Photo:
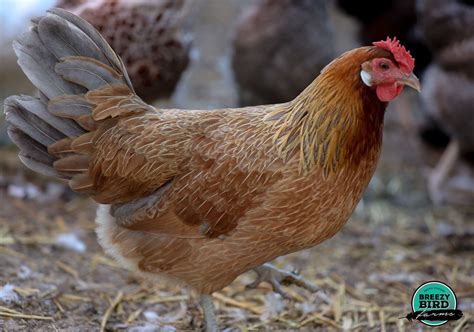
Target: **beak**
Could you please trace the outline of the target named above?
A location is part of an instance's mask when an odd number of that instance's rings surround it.
[[[419,79],[412,73],[408,75],[404,75],[402,78],[398,79],[398,83],[408,86],[414,89],[419,92],[421,91],[421,87]]]

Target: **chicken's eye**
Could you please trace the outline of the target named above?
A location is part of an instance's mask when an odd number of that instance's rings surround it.
[[[383,61],[381,63],[380,61],[379,67],[383,70],[388,70],[389,68],[389,67],[388,63],[387,63]]]

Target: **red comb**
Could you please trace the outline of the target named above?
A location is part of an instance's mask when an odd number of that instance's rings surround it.
[[[414,58],[410,54],[410,52],[405,49],[395,37],[391,40],[388,36],[386,41],[382,41],[374,42],[373,45],[390,51],[399,65],[402,70],[408,73],[413,71],[414,65]]]

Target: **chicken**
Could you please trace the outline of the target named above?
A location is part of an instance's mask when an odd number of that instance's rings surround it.
[[[420,28],[435,57],[434,63],[428,68],[423,77],[425,88],[421,95],[423,109],[442,131],[447,134],[451,139],[448,146],[428,179],[428,190],[432,200],[436,205],[445,202],[469,204],[474,203],[474,168],[472,163],[474,152],[474,111],[472,106],[474,102],[474,3],[463,2],[454,0],[445,1],[433,0],[425,0],[418,3]],[[423,126],[423,131],[434,126],[425,124]],[[450,176],[456,169],[455,176]]]
[[[456,43],[459,43],[465,40],[471,39],[474,34],[473,16],[473,12],[474,1],[470,0],[418,0],[417,6],[419,29],[421,30],[422,36],[425,42],[433,52],[438,52]]]
[[[217,330],[211,297],[212,293],[223,288],[244,272],[256,268],[260,281],[269,280],[278,292],[279,281],[289,279],[302,286],[313,289],[298,276],[276,269],[265,263],[279,256],[314,246],[336,234],[350,216],[374,172],[380,153],[384,112],[389,101],[399,95],[405,84],[419,90],[419,82],[412,72],[415,61],[396,40],[379,41],[370,46],[349,51],[330,63],[314,81],[295,99],[287,103],[234,109],[201,110],[157,109],[143,102],[135,93],[122,62],[96,30],[84,20],[62,9],[51,9],[46,16],[34,20],[32,29],[14,44],[19,64],[27,76],[41,92],[40,97],[11,96],[4,102],[11,140],[20,147],[19,157],[26,166],[40,173],[68,180],[72,190],[88,195],[100,204],[96,221],[99,240],[105,250],[126,267],[144,276],[189,286],[201,296],[207,331]]]
[[[328,64],[334,55],[334,49],[331,42],[333,33],[328,11],[328,0],[284,0],[280,1],[262,0],[242,15],[234,40],[234,50],[232,60],[232,64],[239,90],[239,101],[242,106],[284,102],[294,98],[313,80],[324,66]]]
[[[191,0],[156,0],[152,2],[145,0],[126,1],[122,0],[59,0],[57,6],[68,10],[85,19],[99,31],[123,60],[128,70],[129,75],[138,95],[148,101],[152,101],[158,98],[167,98],[172,94],[182,74],[189,64],[191,45],[191,39],[190,34],[184,32],[185,20],[190,9]]]

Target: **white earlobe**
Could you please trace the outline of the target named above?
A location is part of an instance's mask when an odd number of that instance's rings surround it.
[[[363,70],[361,70],[360,74],[361,78],[365,85],[370,86],[372,86],[372,76],[367,72]]]

